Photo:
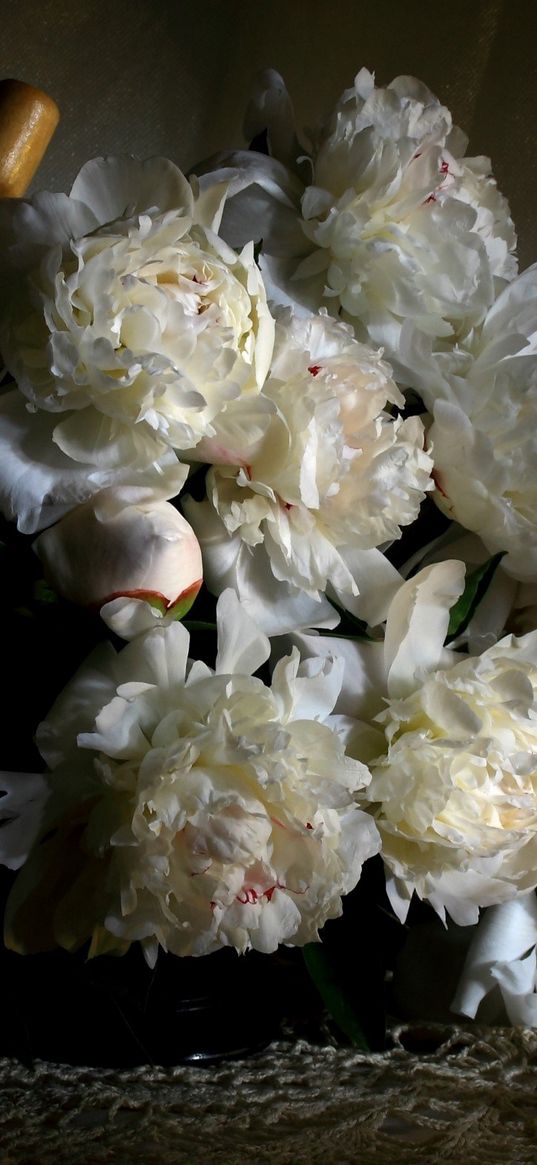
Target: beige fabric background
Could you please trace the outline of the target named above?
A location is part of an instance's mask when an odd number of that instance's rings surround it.
[[[362,64],[375,71],[380,84],[401,73],[411,73],[428,83],[470,136],[470,152],[489,154],[501,189],[508,195],[519,232],[522,265],[537,260],[537,3],[533,0],[347,0],[92,0],[76,4],[57,0],[0,0],[0,72],[46,88],[60,105],[63,118],[36,185],[66,190],[83,161],[99,153],[129,151],[142,156],[163,152],[185,168],[220,148],[242,145],[241,122],[252,79],[258,70],[271,64],[282,72],[294,97],[300,123],[311,124],[331,106]]]

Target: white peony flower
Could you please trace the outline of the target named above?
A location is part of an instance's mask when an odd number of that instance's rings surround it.
[[[371,801],[380,803],[378,822],[383,840],[383,856],[397,883],[403,885],[403,900],[411,880],[421,897],[427,897],[440,914],[445,907],[460,924],[477,921],[477,906],[496,903],[537,886],[537,631],[519,641],[509,637],[476,658],[462,659],[448,670],[430,674],[418,690],[400,700],[392,700],[381,717],[388,745],[387,755],[372,767]]]
[[[0,233],[9,244],[6,261],[12,295],[6,308],[0,334],[4,359],[20,390],[5,401],[6,443],[16,450],[0,477],[0,497],[5,513],[18,516],[20,529],[31,533],[101,488],[121,482],[143,482],[159,468],[166,475],[170,450],[188,450],[216,432],[213,423],[227,403],[259,392],[272,355],[273,325],[251,243],[238,255],[217,236],[222,191],[200,197],[174,165],[160,158],[144,163],[122,158],[96,160],[84,166],[69,195],[42,195],[28,201],[9,203],[0,210]],[[32,457],[40,464],[34,475],[28,472],[28,441],[33,441]],[[56,463],[64,474],[77,473],[70,488],[59,478]],[[43,485],[38,473],[46,474],[49,497],[42,502]],[[24,468],[27,474],[22,489],[17,488]]]
[[[395,419],[383,410],[403,401],[388,368],[374,351],[355,341],[349,328],[322,314],[307,319],[287,318],[278,325],[274,361],[262,394],[274,404],[274,414],[262,442],[246,466],[221,466],[211,471],[207,480],[208,500],[200,504],[186,502],[186,509],[203,546],[207,581],[218,592],[227,581],[226,568],[230,540],[238,538],[249,556],[262,546],[266,572],[272,574],[272,604],[277,605],[282,583],[296,595],[309,596],[309,623],[324,615],[324,609],[316,610],[325,589],[351,610],[374,624],[385,616],[388,602],[401,579],[377,548],[401,535],[401,527],[415,520],[425,491],[431,487],[431,457],[423,450],[423,428],[419,418]],[[245,601],[243,567],[237,562],[237,587]],[[283,623],[273,628],[273,610],[268,610],[266,631],[283,630]],[[214,511],[221,520],[219,541],[215,530]],[[292,628],[297,612],[289,609],[288,627]],[[275,616],[283,618],[283,598]]]
[[[506,200],[499,194],[487,158],[465,158],[466,137],[452,125],[451,115],[422,83],[410,77],[397,77],[386,89],[375,87],[373,74],[362,68],[351,88],[345,91],[330,120],[314,141],[311,182],[304,187],[296,175],[272,158],[252,160],[240,153],[218,157],[201,180],[207,188],[227,177],[230,197],[223,221],[223,234],[236,245],[243,237],[241,223],[247,223],[248,237],[263,240],[262,268],[273,300],[312,310],[325,303],[330,311],[354,323],[358,337],[382,345],[400,383],[416,386],[416,370],[411,358],[420,336],[437,338],[451,349],[483,319],[498,290],[516,274],[515,235]],[[277,74],[266,74],[266,88],[258,93],[259,118],[264,114],[272,144],[285,143],[282,160],[287,162],[292,135],[282,133],[285,88]]]
[[[436,394],[439,399],[428,401],[434,410],[434,421],[430,433],[434,451],[436,491],[435,499],[440,508],[466,528],[478,534],[490,553],[507,551],[501,567],[514,578],[526,582],[537,582],[537,484],[534,469],[537,459],[537,327],[535,321],[535,305],[537,298],[537,268],[536,264],[511,284],[498,299],[465,352],[460,354],[458,370],[446,374]]]
[[[159,945],[179,955],[203,955],[223,946],[271,952],[281,943],[300,944],[317,939],[319,926],[341,912],[341,897],[356,885],[364,861],[379,850],[378,832],[371,816],[358,809],[354,796],[369,782],[368,768],[345,754],[346,721],[330,715],[341,685],[342,669],[338,661],[300,665],[296,650],[276,667],[270,688],[252,674],[269,657],[269,642],[240,610],[236,597],[228,591],[218,602],[218,652],[215,669],[187,659],[189,636],[180,623],[156,629],[130,643],[121,653],[97,651],[68,685],[38,732],[39,747],[49,766],[49,793],[38,838],[11,894],[6,917],[7,942],[15,949],[29,951],[57,944],[73,950],[91,938],[90,953],[123,952],[132,941],[140,941],[149,962],[154,963]]]
[[[346,659],[346,681],[338,708],[368,721],[355,735],[353,753],[368,762],[373,777],[365,795],[381,833],[389,897],[398,916],[404,921],[413,892],[430,901],[442,918],[446,910],[461,926],[478,921],[478,907],[504,902],[537,887],[537,631],[519,639],[509,636],[474,658],[443,647],[451,607],[464,587],[463,563],[445,562],[426,568],[404,584],[390,607],[384,644],[345,641],[339,649],[336,638],[295,637],[303,652],[313,657],[330,652]],[[371,676],[381,676],[372,689]]]
[[[202,581],[202,564],[200,547],[192,528],[174,506],[165,501],[137,502],[134,489],[129,502],[129,490],[108,489],[100,492],[94,498],[73,510],[58,523],[41,534],[34,545],[50,582],[62,596],[79,605],[101,607],[115,601],[115,610],[121,597],[137,600],[144,606],[148,603],[164,612],[172,608],[174,617],[182,617],[192,605]]]

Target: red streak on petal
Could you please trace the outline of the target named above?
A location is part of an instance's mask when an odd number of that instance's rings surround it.
[[[444,175],[450,174],[449,173],[449,165],[447,161],[443,160],[440,167],[440,172]]]
[[[436,197],[434,193],[432,193],[425,199],[423,204],[426,205],[437,201]]]
[[[181,600],[185,600],[191,596],[195,598],[202,584],[203,579],[200,578],[182,591],[177,597],[177,598],[171,601],[167,605],[168,609],[176,605]]]
[[[312,376],[316,377],[321,369],[321,366],[319,365],[313,365],[308,367],[308,370]]]
[[[308,822],[306,822],[306,829],[312,830],[313,828],[312,824]]]
[[[254,888],[243,888],[243,890],[236,896],[238,901],[242,904],[257,904],[259,896],[257,892]]]
[[[235,899],[242,904],[258,904],[261,898],[265,897],[267,901],[270,902],[276,889],[287,890],[286,886],[280,883],[276,883],[268,888],[260,895],[253,887],[244,887]],[[296,893],[303,893],[306,891],[299,891]]]
[[[431,475],[435,483],[436,488],[445,500],[446,504],[442,508],[444,513],[448,512],[453,515],[454,513],[454,505],[445,489],[443,487],[439,472],[436,468]]]
[[[111,593],[104,598],[96,603],[92,604],[93,607],[99,608],[106,603],[118,598],[135,598],[151,602],[157,601],[162,604],[165,610],[168,610],[181,600],[191,596],[195,597],[200,589],[203,580],[200,578],[182,591],[176,598],[169,600],[165,595],[160,592],[144,588],[139,588],[116,591]]]
[[[270,903],[276,889],[287,891],[293,894],[300,895],[306,894],[309,889],[309,886],[302,890],[294,890],[281,883],[277,883],[268,888],[260,895],[252,888],[244,888],[235,898],[242,904],[258,904],[263,897]]]
[[[104,600],[99,600],[98,604],[93,604],[100,606],[115,599],[122,597],[131,598],[137,598],[148,601],[157,600],[163,604],[166,609],[169,605],[169,600],[160,592],[154,591],[149,589],[139,588],[140,589],[123,590],[110,593]]]

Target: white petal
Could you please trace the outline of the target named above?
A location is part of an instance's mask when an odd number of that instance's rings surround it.
[[[191,215],[193,206],[192,190],[186,178],[174,164],[166,159],[157,157],[141,161],[133,157],[125,155],[117,157],[95,158],[84,165],[76,178],[71,191],[71,198],[78,200],[90,208],[99,224],[104,224],[121,217],[129,217],[153,209],[162,211],[184,207],[186,215]]]
[[[117,656],[110,643],[100,644],[82,665],[65,689],[58,697],[46,718],[37,729],[36,742],[41,754],[51,769],[55,768],[71,754],[76,745],[77,736],[80,731],[90,731],[94,724],[95,718],[102,706],[111,699],[116,689],[116,682],[114,673]]]
[[[197,169],[201,192],[211,186],[225,182],[229,183],[229,192],[220,229],[222,235],[231,246],[239,248],[251,240],[257,242],[261,240],[278,254],[301,254],[310,246],[300,228],[297,214],[303,189],[302,183],[284,166],[273,158],[247,151],[238,151],[230,154],[220,154],[210,159]]]
[[[256,78],[245,117],[244,132],[246,139],[250,140],[260,135],[263,131],[267,130],[270,155],[291,168],[296,164],[299,154],[303,152],[296,137],[293,106],[283,78],[276,70],[270,68],[265,70]]]
[[[205,582],[212,593],[219,595],[226,587],[232,587],[237,593],[243,608],[266,635],[273,636],[304,628],[319,627],[333,628],[339,621],[339,617],[325,597],[318,601],[288,584],[276,580],[272,572],[269,559],[262,544],[252,550],[243,543],[239,533],[229,536],[223,523],[208,499],[198,503],[187,497],[182,502],[183,508],[198,537],[202,551]]]
[[[0,863],[11,869],[18,869],[25,861],[37,835],[42,818],[44,806],[49,796],[49,787],[45,777],[41,774],[13,773],[1,772],[0,777],[0,813]]]
[[[98,224],[96,217],[86,205],[63,194],[40,192],[28,200],[2,199],[0,205],[1,272],[5,277],[4,266],[20,271],[34,267],[38,264],[43,248],[49,249],[57,244],[64,246],[69,244],[70,240],[91,232]],[[2,297],[6,296],[11,288],[2,278]]]
[[[255,623],[243,609],[235,592],[228,588],[222,593],[217,604],[218,650],[215,671],[220,674],[241,674],[252,675],[270,656],[270,644],[268,638],[259,630]]]
[[[165,617],[159,609],[142,599],[120,597],[104,604],[100,610],[100,615],[106,625],[122,639],[129,641],[159,625],[165,622]]]
[[[318,657],[305,660],[301,665],[294,686],[295,703],[292,718],[325,721],[335,707],[343,683],[344,663],[341,658],[327,656],[323,659]]]
[[[384,647],[388,692],[390,696],[403,696],[414,690],[421,677],[439,667],[443,658],[443,648],[449,622],[450,609],[464,589],[465,573],[464,563],[454,561],[448,561],[425,568],[401,587],[391,605],[387,621]]]
[[[401,587],[401,576],[379,549],[366,550],[342,548],[340,551],[341,557],[357,584],[359,593],[356,597],[339,590],[333,584],[329,589],[328,594],[333,590],[340,604],[359,618],[364,620],[373,627],[385,620],[392,600]]]
[[[519,960],[537,944],[537,898],[532,893],[488,909],[479,923],[470,947],[452,1007],[454,1011],[474,1018],[480,1004],[487,994],[499,983],[505,988],[508,984],[504,967]],[[527,961],[521,968],[517,994],[522,995],[535,990],[535,970]],[[515,996],[513,979],[510,993]]]
[[[118,469],[103,469],[73,461],[61,452],[52,439],[57,420],[56,414],[41,412],[32,414],[27,411],[25,399],[16,389],[0,398],[0,508],[8,519],[17,519],[19,530],[30,535],[57,521],[70,510],[109,485],[134,485],[148,496],[172,497],[181,486],[187,472],[171,451],[152,464],[139,471],[125,466]]]
[[[342,687],[335,706],[336,713],[368,721],[372,720],[385,706],[386,682],[385,678],[383,645],[379,642],[368,642],[330,636],[300,633],[292,633],[275,642],[277,652],[287,652],[290,645],[296,645],[303,659],[337,657],[344,661],[344,673]]]

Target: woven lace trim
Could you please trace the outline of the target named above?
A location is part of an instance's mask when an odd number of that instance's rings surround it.
[[[279,1042],[257,1057],[205,1067],[143,1068],[122,1071],[51,1065],[40,1060],[31,1071],[12,1061],[0,1060],[2,1103],[0,1110],[0,1165],[94,1165],[110,1161],[134,1165],[240,1165],[272,1162],[278,1165],[358,1165],[396,1165],[455,1162],[459,1165],[535,1165],[537,1154],[537,1031],[506,1028],[430,1028],[424,1031],[415,1027],[398,1027],[393,1033],[393,1049],[387,1053],[366,1055],[346,1049]],[[433,1049],[427,1056],[408,1049],[426,1044]]]

